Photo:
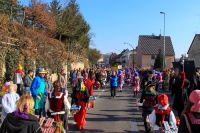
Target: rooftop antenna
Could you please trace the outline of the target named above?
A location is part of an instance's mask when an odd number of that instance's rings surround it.
[[[161,34],[161,28],[160,30],[160,36]]]

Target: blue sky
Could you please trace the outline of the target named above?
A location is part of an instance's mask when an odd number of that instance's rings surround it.
[[[91,32],[95,34],[95,37],[92,39],[95,45],[96,46],[90,46],[96,48],[100,50],[104,54],[111,52],[115,52],[119,54],[122,50],[127,48],[132,49],[129,45],[123,43],[125,42],[129,43],[136,47],[138,43],[138,39],[139,35],[152,35],[150,34],[160,35],[160,29],[163,36],[164,20],[164,16],[159,12],[161,11],[165,12],[166,18],[165,35],[170,36],[175,50],[176,57],[180,57],[182,53],[187,53],[187,52],[195,34],[200,33],[200,0],[77,0],[78,5],[79,4],[81,12],[91,27]],[[64,4],[69,0],[59,0]],[[22,3],[27,3],[27,0],[21,0]],[[49,2],[52,0],[40,0],[45,2]]]

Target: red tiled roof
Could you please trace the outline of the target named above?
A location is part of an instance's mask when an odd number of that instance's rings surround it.
[[[142,54],[153,54],[157,55],[160,48],[161,50],[163,49],[164,41],[164,37],[162,36],[145,35],[140,35],[139,38],[139,42],[141,46],[142,52]],[[172,39],[168,36],[165,36],[165,55],[175,55],[175,54],[171,40]]]

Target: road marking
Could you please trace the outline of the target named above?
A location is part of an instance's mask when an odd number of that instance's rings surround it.
[[[130,119],[130,121],[131,133],[138,133],[139,132],[138,127],[136,120],[137,119]]]
[[[101,92],[97,97],[98,99],[104,91],[103,89]]]

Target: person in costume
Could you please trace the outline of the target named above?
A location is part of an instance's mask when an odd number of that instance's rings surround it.
[[[34,107],[36,116],[37,115],[39,115],[39,117],[41,117],[41,113],[44,106],[45,98],[44,100],[44,95],[47,95],[47,93],[45,89],[45,84],[44,77],[47,72],[45,69],[40,69],[40,71],[39,71],[37,76],[34,79],[31,85],[31,93],[33,97],[35,103]]]
[[[2,88],[0,92],[0,96],[2,96],[7,92],[8,92],[9,87],[10,83],[11,82],[6,81],[8,82],[5,82],[3,87]]]
[[[175,94],[173,105],[173,109],[177,111],[178,113],[179,119],[180,117],[182,112],[186,103],[187,103],[188,99],[188,94],[187,92],[190,86],[190,84],[189,80],[186,79],[186,76],[184,72],[182,72],[179,74],[179,78],[181,79],[175,81],[175,85],[174,89],[175,88],[172,93],[172,97]]]
[[[189,99],[182,113],[180,120],[180,124],[179,128],[178,133],[199,133],[200,131],[200,90],[196,90],[192,91],[189,97]]]
[[[22,67],[20,63],[18,66],[18,69],[15,71],[14,76],[14,84],[17,84],[17,92],[21,97],[22,94],[21,89],[23,86],[23,81],[24,75],[25,77],[23,70],[22,72]]]
[[[127,68],[125,72],[126,81],[127,85],[129,85],[131,77],[131,73],[129,68]]]
[[[144,91],[145,89],[149,84],[153,84],[156,85],[156,78],[154,76],[152,71],[148,71],[148,73],[143,79],[141,83],[141,87],[142,87]]]
[[[162,80],[162,76],[160,72],[158,72],[156,77],[157,81],[157,91],[161,92],[162,88],[163,81]]]
[[[155,132],[156,133],[162,133],[162,129],[160,127],[160,122],[162,125],[164,121],[167,121],[169,123],[176,123],[176,119],[174,114],[170,107],[169,106],[168,98],[166,94],[160,94],[158,97],[158,103],[154,108],[154,109],[150,115],[149,118],[149,122],[151,126]]]
[[[0,131],[2,133],[42,133],[41,129],[40,128],[39,119],[35,116],[32,113],[33,108],[34,106],[34,102],[33,98],[29,95],[24,95],[20,97],[20,98],[17,102],[16,106],[16,110],[14,110],[14,112],[8,114],[4,121],[3,122],[1,126]]]
[[[54,89],[54,91],[48,93],[48,98],[45,105],[46,112],[50,112],[46,114],[50,115],[48,116],[54,118],[54,121],[58,122],[62,122],[63,127],[66,132],[68,129],[68,117],[70,113],[70,110],[71,106],[67,98],[68,96],[68,91],[62,92],[62,87],[59,80],[58,82],[58,80],[53,83]]]
[[[137,93],[140,89],[140,80],[138,72],[135,72],[135,73],[131,81],[132,89],[134,94],[134,98],[137,94]]]
[[[172,92],[173,88],[174,90],[175,80],[175,75],[173,70],[170,75],[169,84],[169,92]]]
[[[88,73],[85,73],[84,76],[84,84],[88,90],[90,96],[94,96],[94,86],[93,86],[95,82],[95,81],[94,79],[90,80],[88,77]],[[93,108],[94,106],[94,102],[95,101],[91,100],[89,106],[90,104],[90,108]]]
[[[124,86],[124,76],[122,70],[119,70],[118,73],[118,92],[122,92],[123,84]]]
[[[7,115],[9,113],[13,113],[11,112],[15,111],[16,108],[15,107],[16,102],[19,98],[19,96],[16,92],[17,86],[16,84],[10,84],[8,90],[8,92],[4,94],[3,98],[2,99],[2,109],[1,120],[3,121]]]
[[[153,110],[155,105],[158,103],[157,98],[158,94],[156,90],[155,89],[155,84],[149,84],[142,93],[140,100],[140,103],[143,103],[142,112],[143,119],[146,133],[149,133],[151,131],[150,124],[146,121],[147,117],[151,114]]]
[[[89,98],[89,94],[88,90],[84,84],[83,79],[81,78],[78,79],[78,84],[73,88],[72,99],[72,104],[78,105],[82,107],[81,108],[79,112],[78,113],[74,115],[74,120],[77,124],[78,129],[81,130],[82,130],[84,125],[85,125],[86,121],[85,119],[86,115],[86,110],[87,112],[86,108],[88,107]]]

